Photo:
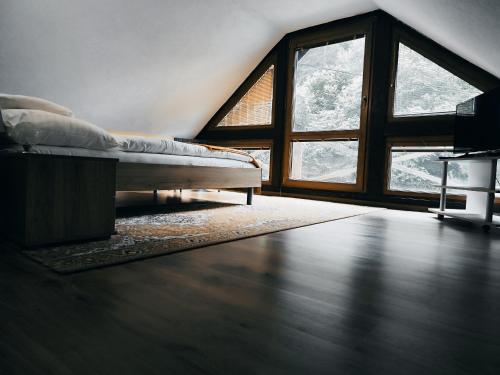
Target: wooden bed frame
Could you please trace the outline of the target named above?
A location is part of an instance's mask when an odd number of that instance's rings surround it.
[[[255,168],[202,167],[198,166],[166,165],[131,163],[124,163],[118,162],[116,172],[116,191],[148,191],[182,189],[237,188],[247,188],[247,205],[252,204],[253,189],[257,187],[261,187],[261,168]]]
[[[148,191],[184,189],[227,188],[247,188],[247,204],[252,204],[253,189],[261,186],[261,168],[249,168],[209,167],[132,163],[121,163],[114,159],[20,153],[0,156],[0,174],[3,178],[1,197],[0,231],[4,232],[2,237],[6,238],[26,247],[34,247],[71,241],[78,241],[109,237],[115,232],[115,191]]]

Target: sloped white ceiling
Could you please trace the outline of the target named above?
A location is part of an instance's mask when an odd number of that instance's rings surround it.
[[[500,0],[374,0],[378,7],[450,50],[476,65],[500,78]]]
[[[2,0],[0,7],[0,92],[41,96],[68,106],[80,117],[87,119],[105,128],[190,137],[198,132],[264,56],[286,33],[306,27],[382,8],[442,44],[500,77],[500,57],[495,34],[499,36],[499,1],[431,0],[256,0],[71,0]]]

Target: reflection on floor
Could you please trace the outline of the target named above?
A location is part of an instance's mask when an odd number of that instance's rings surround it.
[[[500,237],[497,233],[484,234],[477,228],[449,220],[440,223],[431,214],[386,210],[365,215],[257,237],[115,267],[64,276],[50,272],[17,253],[6,251],[0,254],[0,373],[13,374],[66,373],[79,374],[233,374],[497,374],[500,370]],[[169,204],[184,204],[194,197],[244,202],[244,195],[235,193],[184,193],[168,194]],[[137,208],[153,198],[148,192],[118,198],[119,205],[135,204]],[[168,196],[164,194],[157,199],[166,201]]]

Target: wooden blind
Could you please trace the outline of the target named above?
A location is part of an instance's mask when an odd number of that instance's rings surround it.
[[[271,125],[272,119],[273,86],[274,76],[274,65],[271,65],[268,69],[257,81],[239,101],[226,115],[218,125],[218,127],[229,126],[244,126],[267,125]]]

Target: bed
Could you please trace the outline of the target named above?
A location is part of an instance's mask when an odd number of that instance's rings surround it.
[[[186,148],[177,154],[164,154],[144,152],[126,152],[118,149],[106,150],[93,150],[81,148],[38,145],[28,147],[20,145],[13,144],[0,147],[0,155],[17,154],[50,155],[90,158],[115,159],[117,163],[116,170],[116,191],[147,191],[180,189],[243,188],[247,189],[247,205],[252,203],[253,189],[261,186],[261,169],[252,157],[239,152],[234,152],[230,149],[224,150],[211,150],[204,146],[185,144],[181,145]],[[199,153],[200,148],[206,149]]]
[[[183,189],[234,188],[244,188],[247,192],[247,205],[252,204],[253,189],[261,186],[261,170],[256,160],[246,153],[235,150],[175,141],[169,137],[159,138],[114,135],[85,121],[73,117],[70,111],[37,98],[22,99],[23,109],[13,108],[12,96],[0,95],[0,106],[2,113],[0,128],[0,155],[2,183],[2,210],[0,230],[4,229],[4,235],[22,245],[32,247],[63,242],[107,237],[114,232],[115,206],[114,208],[115,191],[149,191]],[[14,97],[16,107],[20,98]],[[11,109],[4,109],[7,104]]]
[[[76,148],[49,146],[34,146],[27,150],[21,145],[5,145],[0,148],[0,163],[2,179],[0,230],[4,232],[2,237],[24,247],[33,248],[67,242],[93,240],[111,236],[115,230],[115,191],[147,191],[185,189],[230,188],[245,188],[247,192],[247,205],[252,204],[253,189],[261,186],[261,170],[249,161],[199,156],[153,154],[116,151],[99,151]]]

